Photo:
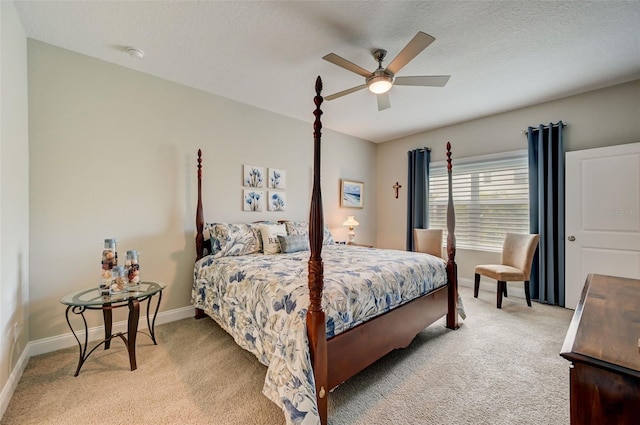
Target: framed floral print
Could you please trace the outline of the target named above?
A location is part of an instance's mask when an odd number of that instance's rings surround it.
[[[243,211],[259,212],[263,210],[263,206],[265,202],[264,197],[264,191],[248,189],[243,189]]]
[[[285,211],[286,205],[286,196],[285,192],[275,191],[268,191],[268,209],[271,211]]]
[[[285,170],[269,168],[268,177],[268,187],[274,189],[286,189],[286,174]]]
[[[248,187],[253,187],[260,188],[264,187],[265,183],[265,171],[264,167],[260,167],[249,165],[244,165],[243,170],[243,186]]]

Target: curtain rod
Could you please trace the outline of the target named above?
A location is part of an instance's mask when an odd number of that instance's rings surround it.
[[[568,126],[568,123],[563,121],[558,121],[560,122],[558,123],[552,124],[552,127],[556,127],[560,124],[559,123],[562,123],[564,127]],[[527,134],[528,132],[528,130],[521,130],[521,134]],[[543,125],[544,128],[549,128],[549,126],[547,125]],[[539,127],[534,127],[537,128]]]

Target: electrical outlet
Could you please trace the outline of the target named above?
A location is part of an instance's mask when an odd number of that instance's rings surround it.
[[[22,326],[17,322],[14,323],[13,332],[13,340],[15,344],[19,338],[21,332]]]

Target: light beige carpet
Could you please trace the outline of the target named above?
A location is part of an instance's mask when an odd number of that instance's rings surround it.
[[[569,363],[558,355],[573,311],[534,303],[530,309],[523,299],[512,297],[504,299],[502,311],[495,308],[495,292],[481,291],[479,299],[474,299],[470,288],[460,287],[468,317],[458,331],[447,331],[442,320],[420,333],[408,348],[393,352],[339,387],[329,395],[329,423],[334,424],[505,424],[560,425],[569,423]],[[73,377],[79,353],[75,347],[31,358],[2,420],[1,424],[284,424],[281,410],[262,395],[261,390],[266,368],[251,354],[242,350],[209,318],[201,320],[187,319],[158,326],[156,330],[159,344],[155,347],[145,335],[138,335],[137,371],[129,371],[126,349],[120,340],[114,340],[110,351],[96,350],[86,362],[78,377]]]

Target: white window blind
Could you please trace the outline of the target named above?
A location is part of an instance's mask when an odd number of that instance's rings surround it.
[[[456,221],[455,233],[457,247],[462,248],[492,251],[501,251],[505,232],[529,233],[529,195],[527,151],[494,157],[481,158],[453,164],[452,184]],[[430,168],[429,195],[429,227],[447,229],[446,218],[448,195],[448,182],[446,162],[432,164]]]

